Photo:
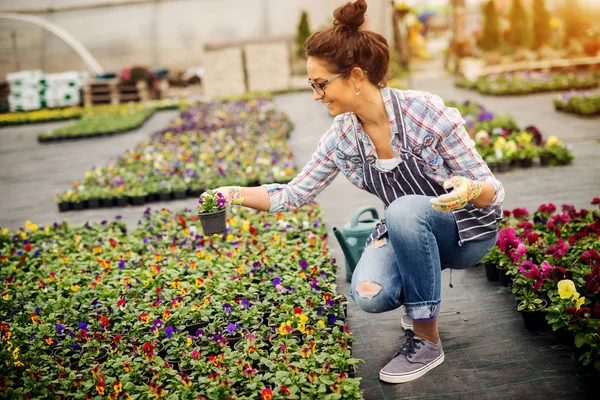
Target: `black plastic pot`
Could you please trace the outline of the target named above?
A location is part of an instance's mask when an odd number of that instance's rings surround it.
[[[171,200],[171,194],[169,193],[160,193],[158,196],[158,201],[167,201]]]
[[[203,190],[198,188],[191,188],[187,190],[187,196],[190,197],[199,197],[203,192]]]
[[[554,158],[550,155],[542,155],[538,158],[540,158],[540,165],[543,166],[549,166],[551,163],[553,159]]]
[[[154,202],[158,200],[158,196],[157,194],[151,193],[152,194],[147,194],[145,197],[145,202],[149,203]]]
[[[114,206],[114,199],[112,198],[103,198],[101,201],[101,206],[104,208],[109,208]]]
[[[498,173],[505,173],[509,171],[509,166],[510,166],[509,162],[504,161],[506,162],[501,162],[497,164],[497,169]]]
[[[85,208],[89,209],[93,209],[101,207],[100,206],[100,200],[98,199],[89,199],[85,201]]]
[[[544,330],[549,326],[546,320],[546,313],[540,310],[534,310],[536,311],[524,310],[520,311],[524,321],[525,327],[529,330]],[[544,301],[542,309],[548,304]]]
[[[562,328],[555,331],[554,330],[554,335],[558,343],[565,346],[574,346],[574,336],[573,332],[564,328]]]
[[[187,195],[185,190],[179,190],[181,191],[177,191],[173,192],[173,195],[174,199],[184,199],[188,196]]]
[[[70,210],[71,208],[71,203],[69,202],[60,202],[62,203],[58,203],[59,212],[65,212]]]
[[[84,202],[79,201],[77,202],[73,202],[72,205],[72,209],[75,210],[83,210],[84,208]]]
[[[491,282],[494,282],[499,280],[499,273],[496,264],[489,263],[485,263],[485,269],[487,280]]]
[[[533,159],[529,158],[525,159],[520,160],[520,166],[524,168],[531,168],[533,165]]]
[[[126,197],[118,197],[115,202],[117,207],[126,207],[128,204],[128,198]]]
[[[142,195],[140,196],[130,196],[129,199],[130,204],[137,206],[138,205],[143,205],[146,201],[146,197]]]
[[[506,274],[506,269],[498,267],[496,267],[498,272],[499,280],[498,278],[499,282],[502,286],[509,286],[512,280],[512,277]]]
[[[209,236],[215,234],[222,234],[226,231],[227,227],[226,222],[226,209],[224,209],[219,211],[210,213],[198,213],[199,218],[201,223],[203,232],[205,236]]]

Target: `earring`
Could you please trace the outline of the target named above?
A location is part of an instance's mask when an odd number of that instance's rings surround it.
[[[356,96],[360,95],[360,90],[357,90],[356,92]]]

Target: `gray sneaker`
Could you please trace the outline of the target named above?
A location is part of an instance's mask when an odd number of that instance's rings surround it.
[[[412,330],[413,328],[413,318],[409,317],[405,306],[402,306],[403,310],[403,313],[401,317],[401,325],[404,330]]]
[[[441,364],[444,360],[444,354],[441,341],[437,344],[424,340],[414,338],[414,332],[410,329],[406,331],[407,340],[394,355],[392,360],[381,369],[379,376],[380,380],[389,383],[404,383],[412,381],[422,376],[429,371]]]

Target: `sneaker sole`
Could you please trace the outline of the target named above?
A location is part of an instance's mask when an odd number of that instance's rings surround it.
[[[402,328],[406,331],[408,329],[413,330],[413,324],[406,324],[402,318],[401,320],[401,324]]]
[[[433,369],[443,363],[445,359],[445,355],[443,352],[439,357],[429,364],[416,371],[407,374],[393,375],[387,374],[381,371],[380,371],[379,375],[379,379],[384,382],[391,383],[404,383],[409,382],[415,380],[419,378],[429,371]]]

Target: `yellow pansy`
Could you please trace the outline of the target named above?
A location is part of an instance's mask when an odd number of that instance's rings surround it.
[[[318,323],[321,328],[325,328],[325,324],[324,321],[320,320],[319,319]]]
[[[8,230],[7,228],[3,228],[2,231],[2,235],[7,235],[9,231]]]
[[[551,135],[553,136],[549,136],[546,143],[547,146],[563,146],[563,142],[555,136]]]
[[[234,237],[234,235],[232,234],[228,234],[226,238],[226,240],[230,242],[233,241]]]
[[[234,217],[229,220],[229,224],[233,226],[236,226],[238,222],[237,218]]]
[[[576,309],[579,310],[585,301],[586,300],[585,297],[579,297],[576,302]]]
[[[568,299],[578,295],[578,291],[577,293],[573,280],[564,279],[558,282],[558,292],[559,296],[563,299]]]
[[[210,262],[211,260],[212,262],[212,258],[210,254],[206,254],[205,259],[205,260]]]
[[[21,230],[20,235],[22,238],[22,239],[26,239],[27,235],[26,232],[22,231]]]

